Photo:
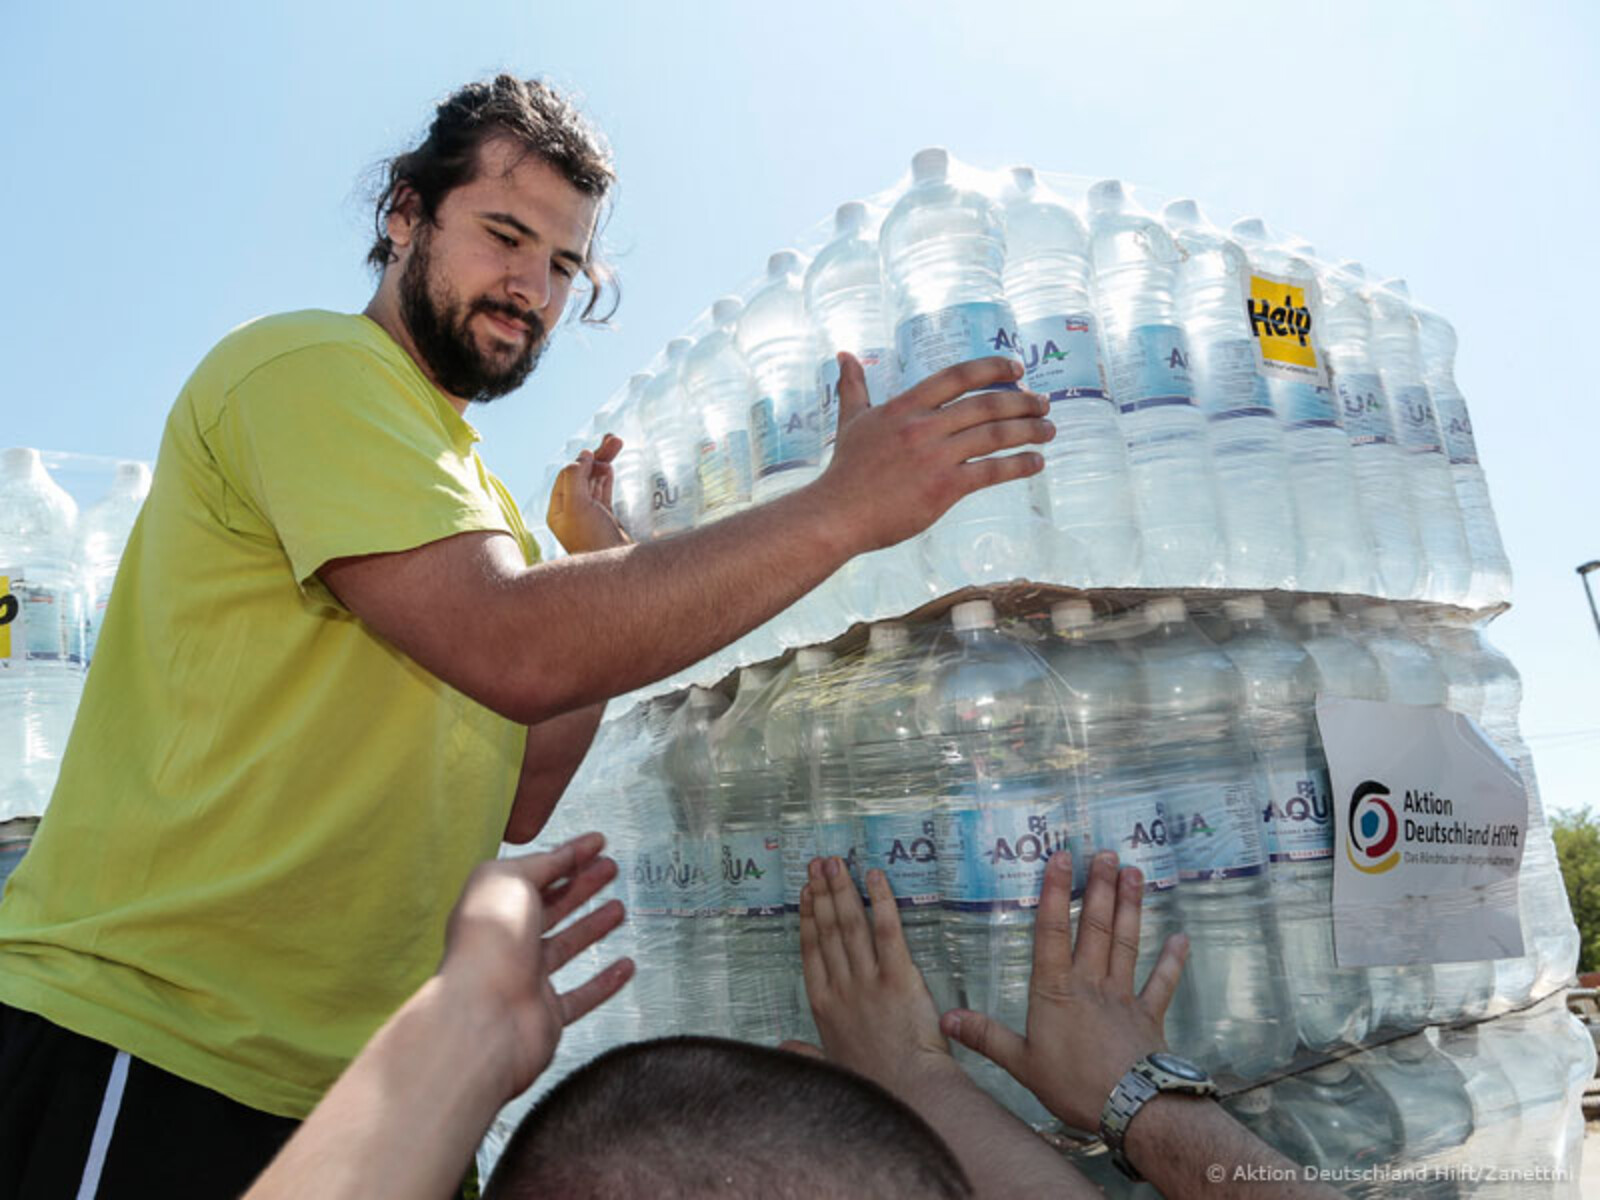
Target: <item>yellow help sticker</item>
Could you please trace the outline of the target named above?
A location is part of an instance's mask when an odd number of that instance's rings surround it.
[[[1252,274],[1249,279],[1249,294],[1246,301],[1247,312],[1263,368],[1270,374],[1274,368],[1285,374],[1302,377],[1309,373],[1322,374],[1313,337],[1313,317],[1304,286],[1270,276]]]
[[[12,592],[12,579],[19,573],[0,567],[0,668],[11,666],[13,660],[20,660],[23,656],[23,643],[21,635],[21,599]]]

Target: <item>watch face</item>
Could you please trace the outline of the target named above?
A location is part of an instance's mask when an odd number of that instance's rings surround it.
[[[1203,1082],[1209,1078],[1206,1072],[1187,1060],[1177,1056],[1163,1052],[1153,1052],[1148,1056],[1151,1063],[1177,1077],[1196,1082]]]

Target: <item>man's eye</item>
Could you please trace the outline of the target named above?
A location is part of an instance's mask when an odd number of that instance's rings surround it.
[[[491,236],[504,245],[510,248],[515,248],[518,244],[517,238],[512,237],[497,230],[489,229]]]
[[[574,268],[563,262],[558,261],[553,264],[553,269],[563,278],[570,281],[574,278],[576,273]]]

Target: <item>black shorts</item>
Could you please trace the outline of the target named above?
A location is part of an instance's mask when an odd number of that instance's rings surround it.
[[[102,1043],[69,1032],[36,1015],[0,1004],[0,1200],[190,1200],[233,1200],[243,1193],[299,1125],[295,1120],[255,1110],[211,1090],[168,1073]]]

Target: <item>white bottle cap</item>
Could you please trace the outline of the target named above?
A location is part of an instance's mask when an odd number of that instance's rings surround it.
[[[1270,1087],[1256,1087],[1232,1098],[1231,1103],[1235,1112],[1249,1116],[1256,1116],[1264,1114],[1272,1108]]]
[[[724,296],[715,301],[712,307],[712,320],[715,327],[724,328],[733,324],[743,312],[743,302],[736,296]]]
[[[900,650],[910,643],[909,629],[900,622],[886,621],[875,623],[869,627],[869,649],[876,651]]]
[[[994,628],[996,623],[996,615],[993,603],[985,599],[976,599],[955,605],[950,612],[953,627],[958,631],[965,631],[977,629]]]
[[[1328,601],[1321,599],[1312,599],[1301,602],[1293,610],[1293,614],[1296,620],[1303,624],[1325,624],[1331,622],[1333,613],[1331,606]]]
[[[1224,599],[1223,604],[1224,613],[1231,620],[1263,620],[1266,614],[1266,608],[1264,598],[1258,594]]]
[[[1230,228],[1230,232],[1236,237],[1245,240],[1255,242],[1265,242],[1269,235],[1264,220],[1259,217],[1246,217],[1235,221]]]
[[[691,708],[702,709],[714,706],[719,700],[718,694],[713,690],[693,685],[689,690],[688,701]]]
[[[800,256],[794,249],[782,249],[770,255],[767,264],[767,274],[769,279],[778,279],[797,272],[800,267]]]
[[[669,362],[675,362],[683,356],[694,344],[692,339],[685,337],[675,337],[668,342],[665,348],[666,357]]]
[[[42,464],[39,453],[36,449],[24,447],[12,447],[0,452],[0,468],[8,475],[22,476],[30,474]]]
[[[855,200],[842,203],[835,211],[835,232],[842,235],[862,229],[867,223],[868,212],[865,204]]]
[[[1187,616],[1185,602],[1178,596],[1164,596],[1150,600],[1144,606],[1144,611],[1152,621],[1158,624],[1172,624],[1184,622]]]
[[[1365,624],[1375,628],[1397,628],[1400,623],[1398,615],[1393,608],[1385,604],[1371,604],[1362,609],[1360,616],[1361,621]]]
[[[949,157],[947,150],[942,147],[930,147],[918,151],[912,158],[912,172],[914,184],[944,181],[948,171]]]
[[[813,674],[823,669],[832,663],[836,657],[833,651],[820,647],[807,647],[797,651],[795,662],[801,674]]]
[[[1177,229],[1191,229],[1203,225],[1203,218],[1196,201],[1189,197],[1170,201],[1163,209],[1163,219],[1166,224]]]
[[[1126,195],[1122,181],[1115,179],[1106,179],[1095,182],[1088,190],[1087,199],[1090,210],[1094,212],[1112,212],[1120,210],[1126,203]]]
[[[1085,600],[1064,600],[1053,605],[1050,610],[1050,615],[1053,629],[1059,632],[1083,629],[1092,625],[1094,621],[1094,612],[1091,604]]]
[[[1407,282],[1404,278],[1396,277],[1384,281],[1381,286],[1384,290],[1402,298],[1409,300],[1410,294]]]
[[[765,665],[743,666],[739,672],[738,692],[754,691],[765,687],[770,683],[774,675],[774,671],[772,667]]]
[[[1013,167],[1010,172],[1012,183],[1018,190],[1024,193],[1032,191],[1037,186],[1037,177],[1034,168],[1025,165]]]

